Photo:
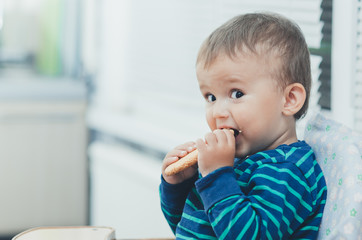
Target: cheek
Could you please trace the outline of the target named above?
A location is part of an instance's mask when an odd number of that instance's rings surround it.
[[[243,131],[245,135],[249,137],[259,133],[261,126],[261,122],[264,122],[265,115],[262,114],[266,112],[262,109],[254,104],[248,104],[246,105],[240,106],[239,108],[235,109],[233,113],[234,113],[233,117],[238,126]],[[266,111],[269,111],[268,107],[266,107]]]
[[[255,116],[256,117],[261,118],[272,119],[275,114],[280,112],[281,111],[280,106],[280,98],[274,95],[273,95],[266,93],[264,95],[259,97],[254,103],[252,107],[252,111]]]
[[[206,118],[209,128],[212,130],[216,129],[216,125],[215,121],[213,117],[212,111],[208,109],[206,109]]]
[[[273,111],[272,109],[275,107],[270,104],[274,102],[271,101],[262,101],[264,102],[260,102],[258,105],[259,107],[259,111],[264,112],[264,113],[267,112]]]

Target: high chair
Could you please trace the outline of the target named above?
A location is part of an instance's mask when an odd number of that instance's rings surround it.
[[[361,239],[362,235],[362,136],[339,123],[327,118],[320,113],[313,116],[308,122],[305,131],[305,140],[314,150],[317,160],[321,167],[325,177],[327,185],[327,199],[318,238],[323,240],[332,239]]]

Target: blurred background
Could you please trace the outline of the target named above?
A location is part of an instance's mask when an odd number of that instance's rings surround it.
[[[198,49],[204,39],[218,26],[235,15],[247,12],[270,11],[281,13],[297,22],[305,35],[310,48],[313,85],[309,112],[305,119],[298,123],[298,135],[302,140],[305,122],[313,112],[320,111],[358,131],[362,131],[362,79],[361,24],[362,16],[360,0],[273,0],[55,0],[0,0],[0,207],[0,239],[7,239],[25,229],[42,226],[96,225],[114,227],[118,238],[168,237],[172,234],[161,214],[158,193],[161,163],[164,154],[176,145],[203,136],[208,130],[204,117],[203,100],[199,92],[195,74],[195,61]]]

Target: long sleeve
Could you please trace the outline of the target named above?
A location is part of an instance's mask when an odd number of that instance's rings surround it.
[[[177,239],[307,239],[316,239],[323,214],[327,192],[326,181],[311,149],[305,142],[301,141],[290,145],[281,145],[276,149],[257,153],[246,159],[237,159],[233,167],[225,167],[218,169],[202,178],[196,178],[178,185],[172,185],[162,182],[160,188],[162,209]]]
[[[197,174],[194,177],[182,183],[173,185],[168,183],[161,177],[161,182],[159,190],[160,194],[161,204],[161,209],[169,225],[175,234],[176,227],[181,218],[186,199],[197,178]]]
[[[310,189],[303,174],[290,163],[276,164],[264,165],[254,171],[248,183],[238,182],[233,169],[229,167],[220,169],[204,178],[199,180],[196,184],[197,189],[201,197],[214,232],[219,239],[286,239],[291,236],[298,226],[300,226],[313,210],[313,202]],[[250,187],[244,194],[239,185],[248,184]]]

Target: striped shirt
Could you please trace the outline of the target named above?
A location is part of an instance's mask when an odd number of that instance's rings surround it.
[[[162,179],[160,187],[161,208],[167,221],[174,233],[177,239],[305,239],[316,239],[326,200],[327,192],[325,180],[322,172],[309,145],[303,141],[299,141],[290,145],[282,145],[275,149],[257,153],[244,160],[236,159],[234,167],[223,167],[211,173],[205,177],[197,176],[182,183],[173,185],[169,184]]]

